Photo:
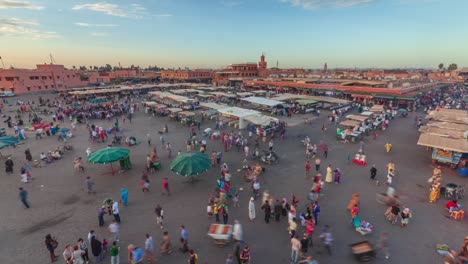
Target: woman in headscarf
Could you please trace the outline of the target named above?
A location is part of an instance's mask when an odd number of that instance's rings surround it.
[[[249,203],[249,208],[248,206],[249,213],[249,217],[250,221],[252,221],[253,222],[256,217],[256,212],[254,200],[254,197],[251,197]]]
[[[334,171],[334,180],[336,184],[339,184],[340,183],[341,171],[339,168],[336,168]]]
[[[439,199],[440,195],[441,184],[441,180],[440,178],[436,178],[432,185],[430,189],[429,198],[429,202],[432,203],[436,202]]]
[[[11,157],[9,157],[5,162],[5,169],[6,173],[13,173],[13,169],[14,163],[11,159]]]
[[[29,148],[28,147],[25,151],[26,160],[30,162],[31,160],[32,162],[32,156]]]
[[[124,206],[127,206],[128,204],[128,192],[125,188],[121,188],[121,199]]]

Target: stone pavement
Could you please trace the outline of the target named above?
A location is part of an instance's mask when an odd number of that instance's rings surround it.
[[[58,145],[56,137],[47,137],[38,141],[30,137],[24,145],[3,152],[12,153],[15,164],[15,174],[4,175],[4,161],[0,166],[2,176],[0,190],[0,263],[48,263],[49,259],[44,243],[44,236],[49,233],[59,240],[58,256],[66,244],[75,244],[79,237],[85,238],[89,229],[95,229],[99,239],[106,238],[111,242],[112,235],[106,229],[98,227],[97,209],[106,197],[119,198],[121,186],[129,190],[129,206],[121,206],[121,263],[126,263],[126,246],[130,243],[143,247],[145,233],[151,233],[157,249],[163,232],[156,224],[154,208],[159,202],[165,210],[165,230],[169,231],[174,248],[178,247],[179,225],[186,225],[189,235],[189,246],[197,251],[200,257],[200,263],[223,263],[227,254],[232,253],[233,244],[223,248],[215,245],[206,234],[209,226],[214,220],[206,216],[206,205],[209,195],[215,188],[219,169],[213,169],[204,174],[193,184],[169,171],[170,161],[159,143],[159,131],[167,122],[170,132],[166,137],[173,146],[173,156],[178,150],[185,151],[185,142],[190,130],[164,117],[153,118],[139,111],[131,124],[120,122],[124,135],[134,135],[142,143],[130,148],[133,169],[113,175],[101,175],[109,168],[104,165],[94,165],[84,162],[86,174],[78,174],[73,171],[73,159],[79,156],[86,157],[85,148],[100,149],[106,145],[89,142],[85,126],[78,127],[75,137],[68,141],[74,146],[74,150],[66,154],[62,160],[31,170],[35,180],[27,184],[20,184],[19,171],[26,147],[30,147],[34,158]],[[379,256],[376,263],[440,263],[441,259],[435,252],[435,243],[446,243],[458,250],[468,230],[466,220],[460,223],[447,218],[444,209],[445,198],[434,204],[427,203],[428,191],[427,179],[431,174],[430,153],[416,144],[418,133],[412,125],[412,118],[398,118],[392,121],[388,130],[381,132],[377,141],[368,136],[364,139],[369,166],[361,167],[346,163],[347,153],[353,155],[359,149],[359,144],[341,144],[335,138],[334,128],[330,127],[325,135],[320,132],[326,116],[325,112],[309,126],[300,122],[288,128],[285,142],[275,141],[275,151],[281,156],[278,164],[266,167],[266,173],[261,176],[262,189],[268,189],[271,196],[290,198],[292,192],[300,198],[299,212],[304,211],[308,191],[312,184],[304,176],[304,148],[300,140],[308,134],[314,143],[322,140],[330,146],[328,160],[322,159],[322,171],[329,164],[342,170],[342,184],[325,184],[320,201],[322,211],[314,236],[314,246],[309,252],[321,263],[355,263],[348,245],[363,240],[368,240],[375,244],[381,231],[389,231],[391,259],[386,260]],[[250,245],[252,252],[252,263],[289,263],[290,247],[286,220],[264,224],[263,213],[257,200],[257,220],[253,223],[249,222],[247,205],[251,194],[250,184],[246,183],[238,172],[243,158],[234,149],[222,156],[233,172],[233,185],[244,189],[240,196],[240,208],[229,207],[229,223],[238,219],[243,226],[245,241]],[[403,229],[386,221],[383,215],[386,208],[375,201],[375,194],[386,190],[384,185],[377,186],[369,180],[370,164],[377,164],[379,181],[385,182],[385,165],[391,160],[395,161],[397,173],[395,181],[399,192],[404,196],[404,203],[412,210],[414,215],[407,228]],[[148,132],[157,146],[162,163],[162,169],[150,175],[150,193],[142,193],[139,185],[141,173],[145,166],[145,159],[150,150],[146,143],[146,136]],[[351,196],[355,191],[361,195],[360,210],[361,218],[371,222],[375,228],[373,234],[363,237],[351,227],[349,214],[345,208]],[[330,225],[334,235],[333,256],[328,256],[320,242],[319,235],[321,228],[326,224]],[[187,256],[175,251],[171,256],[157,256],[159,263],[186,263]],[[16,189],[23,185],[29,193],[30,209],[23,209]],[[467,183],[448,168],[443,168],[443,182]],[[89,196],[84,190],[84,176],[91,176],[94,180],[97,193]],[[168,197],[161,195],[161,179],[168,176],[173,196]],[[222,149],[220,142],[208,142],[208,151]],[[394,144],[392,153],[386,154],[383,147],[387,140]],[[113,121],[100,121],[94,123],[105,127],[112,126]],[[212,121],[205,121],[201,128],[214,127]],[[111,222],[111,217],[105,216],[106,226]]]

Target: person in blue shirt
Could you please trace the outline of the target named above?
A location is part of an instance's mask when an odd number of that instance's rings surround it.
[[[132,264],[138,264],[143,262],[143,258],[144,252],[142,248],[137,247],[136,246],[132,252]]]

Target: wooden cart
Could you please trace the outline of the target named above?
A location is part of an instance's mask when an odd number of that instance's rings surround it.
[[[223,246],[227,245],[230,241],[232,236],[233,228],[233,226],[231,225],[215,224],[211,224],[209,229],[208,236],[212,237],[217,245]]]

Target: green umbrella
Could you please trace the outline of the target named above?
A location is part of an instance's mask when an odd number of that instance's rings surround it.
[[[19,144],[19,139],[15,137],[7,136],[2,136],[4,137],[0,137],[0,149],[1,149],[5,147],[9,147],[14,146],[18,144]]]
[[[106,164],[118,161],[128,156],[129,155],[129,151],[128,149],[113,147],[109,147],[97,151],[92,153],[88,156],[88,161],[92,163]]]
[[[199,152],[194,154],[188,153],[178,155],[172,162],[170,166],[171,170],[177,174],[185,177],[190,176],[197,175],[206,171],[211,167],[211,161],[209,156],[203,153]]]

